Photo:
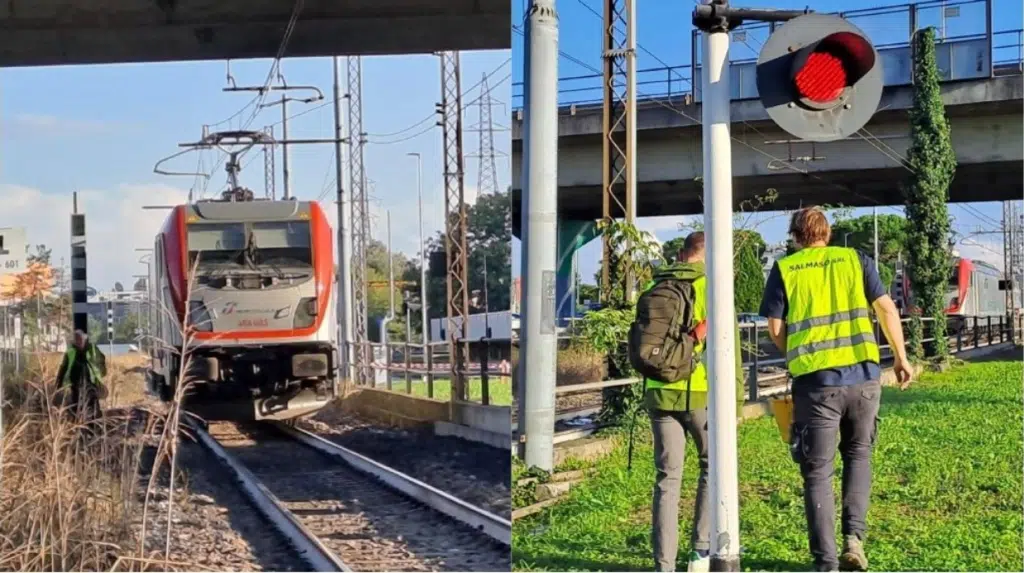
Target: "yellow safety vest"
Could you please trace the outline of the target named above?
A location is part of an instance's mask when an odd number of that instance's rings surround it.
[[[91,375],[90,380],[94,385],[98,386],[102,384],[102,377],[99,372],[94,363],[95,355],[95,347],[90,344],[86,349],[86,363]],[[66,354],[67,358],[67,365],[61,385],[67,386],[71,384],[71,371],[77,357],[77,347],[72,345],[68,349]]]
[[[870,318],[869,307],[863,284],[863,273],[858,255],[854,249],[836,247],[814,247],[803,249],[778,261],[788,303],[788,312],[785,318],[787,331],[786,358],[789,371],[794,377],[825,369],[844,367],[867,361],[880,362],[879,351]]]
[[[672,383],[666,383],[650,379],[645,379],[646,389],[663,389],[683,391],[708,392],[707,377],[703,354],[705,349],[705,345],[703,341],[694,347],[693,353],[701,358],[692,372],[689,379],[677,381]],[[706,276],[701,276],[693,281],[694,297],[693,320],[698,323],[706,318]]]

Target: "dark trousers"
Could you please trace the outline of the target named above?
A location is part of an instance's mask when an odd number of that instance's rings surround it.
[[[656,481],[653,494],[652,537],[655,562],[658,571],[674,571],[677,558],[679,525],[678,520],[681,479],[684,462],[687,434],[693,439],[699,461],[700,471],[696,496],[691,541],[693,550],[710,550],[710,520],[707,483],[708,479],[708,429],[706,408],[689,412],[663,411],[655,410],[650,412],[653,433],[656,474]]]
[[[877,434],[877,418],[882,387],[877,380],[856,385],[833,387],[793,387],[794,425],[791,441],[791,450],[795,461],[799,463],[804,482],[804,498],[810,549],[819,570],[826,570],[838,566],[835,532],[835,499],[832,484],[837,433],[839,437],[838,448],[843,460],[842,491],[842,534],[865,538],[871,483],[871,457]]]
[[[88,380],[84,380],[77,383],[73,383],[69,389],[69,414],[73,416],[77,422],[89,422],[99,418],[100,412],[99,398],[95,386],[91,384]]]

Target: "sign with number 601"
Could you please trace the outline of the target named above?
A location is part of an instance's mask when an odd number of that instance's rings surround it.
[[[0,228],[0,276],[10,274],[19,273],[24,271],[26,263],[26,233],[24,228]]]

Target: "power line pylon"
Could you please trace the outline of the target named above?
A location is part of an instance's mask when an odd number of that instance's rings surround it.
[[[635,0],[604,0],[604,17],[602,53],[603,67],[603,121],[602,134],[603,146],[602,169],[603,219],[608,222],[621,217],[635,223],[636,179],[636,124],[636,83]],[[611,245],[606,235],[603,239],[602,278],[602,293],[611,293]],[[626,296],[630,296],[632,277],[617,277],[623,284]]]
[[[350,145],[349,162],[349,186],[351,190],[352,238],[351,268],[352,274],[351,288],[352,292],[353,342],[352,355],[357,385],[371,383],[370,366],[372,361],[368,345],[368,304],[366,280],[366,260],[369,226],[367,203],[367,189],[363,158],[366,137],[362,127],[361,70],[361,58],[357,56],[347,56],[348,140]]]
[[[445,235],[449,345],[449,358],[453,387],[452,402],[465,400],[465,363],[468,353],[467,334],[469,311],[467,268],[468,257],[467,242],[467,218],[464,197],[464,161],[463,150],[461,85],[459,59],[459,52],[455,51],[439,52],[442,89],[442,100],[439,107],[444,146],[445,213]]]
[[[477,101],[478,115],[478,122],[465,131],[475,132],[479,133],[479,144],[477,153],[467,155],[467,157],[478,159],[479,163],[477,191],[481,195],[500,193],[500,187],[497,176],[496,157],[500,156],[505,157],[505,153],[496,151],[494,145],[494,131],[505,131],[504,127],[495,125],[493,121],[492,109],[493,105],[504,105],[499,101],[495,100],[487,82],[487,75],[483,73],[483,78],[480,85],[480,95]]]

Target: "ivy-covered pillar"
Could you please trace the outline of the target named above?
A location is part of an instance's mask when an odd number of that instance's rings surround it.
[[[914,246],[908,253],[907,269],[918,312],[912,314],[908,343],[908,353],[912,359],[920,360],[925,355],[937,361],[947,358],[949,351],[946,339],[945,293],[952,270],[949,245],[950,227],[947,205],[949,187],[954,177],[957,165],[950,130],[940,92],[940,76],[936,60],[934,27],[917,31],[914,40],[914,70],[913,103],[910,113],[911,131],[911,145],[907,155],[907,165],[911,173],[904,188],[908,226],[907,243]],[[923,327],[922,317],[932,318],[927,333]],[[933,341],[926,346],[922,344],[926,337]]]

